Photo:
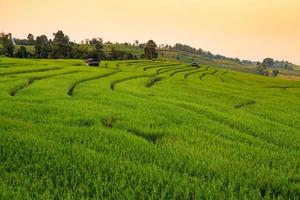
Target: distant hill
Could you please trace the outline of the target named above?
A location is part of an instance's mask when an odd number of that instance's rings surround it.
[[[180,50],[166,49],[159,49],[159,53],[160,57],[164,58],[173,59],[186,63],[190,63],[195,62],[199,63],[201,65],[214,66],[236,70],[246,72],[251,72],[255,69],[256,65],[253,63],[241,63],[241,62],[225,58],[216,59],[210,58],[206,56],[201,55]]]
[[[161,46],[158,48],[159,58],[169,60],[174,60],[189,64],[189,63],[196,62],[202,65],[209,66],[213,66],[221,68],[225,68],[243,72],[254,73],[256,72],[257,63],[256,61],[242,60],[235,58],[231,58],[220,55],[215,55],[208,51],[205,51],[201,49],[196,49],[187,45],[177,44],[173,46]],[[132,54],[139,58],[143,55],[143,44],[138,45],[134,45],[129,43],[112,43],[108,42],[104,44],[104,52],[108,55],[112,49],[121,51]],[[300,76],[300,66],[291,63],[287,61],[275,61],[273,69],[279,69],[281,74],[291,75],[295,75]],[[34,46],[30,45],[26,45],[27,51],[33,54],[34,52]],[[17,45],[15,51],[21,46]]]
[[[173,46],[167,46],[159,49],[160,56],[178,60],[179,61],[187,63],[196,62],[203,65],[210,65],[219,67],[223,67],[244,72],[249,72],[256,73],[257,67],[259,63],[258,61],[242,60],[238,58],[232,58],[216,54],[215,56],[213,53],[199,49],[194,48],[188,45],[178,43]],[[275,60],[272,69],[278,69],[282,73],[289,75],[300,75],[300,66],[294,64],[287,61],[279,61]]]

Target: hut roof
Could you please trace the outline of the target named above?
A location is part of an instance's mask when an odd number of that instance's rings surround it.
[[[90,58],[86,60],[86,63],[90,66],[99,66],[100,60],[98,59]]]
[[[190,66],[197,67],[200,65],[198,63],[194,62],[190,64],[192,65]]]

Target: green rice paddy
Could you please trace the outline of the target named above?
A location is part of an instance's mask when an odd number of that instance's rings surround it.
[[[158,60],[152,61],[143,60],[135,61],[103,61],[99,68],[87,67],[81,60],[45,60],[15,59],[0,57],[0,199],[300,199],[300,82],[283,80],[232,71],[211,66],[202,66],[195,68],[178,62]]]

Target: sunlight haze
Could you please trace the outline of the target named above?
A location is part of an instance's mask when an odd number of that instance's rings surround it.
[[[1,19],[0,31],[11,32],[14,37],[26,37],[28,33],[33,33],[35,36],[45,34],[52,37],[52,33],[58,30],[63,30],[73,40],[79,41],[93,37],[101,37],[106,41],[126,41],[131,42],[138,40],[143,42],[149,39],[153,39],[159,44],[163,43],[173,44],[177,42],[183,43],[215,53],[231,57],[238,57],[242,59],[261,60],[266,57],[270,57],[280,60],[284,59],[300,65],[300,0],[268,0],[262,1],[246,0],[242,1],[236,0],[188,0],[184,1],[178,0],[132,0],[122,1],[112,0],[108,1],[98,0],[42,0],[0,0],[1,11],[0,15]]]

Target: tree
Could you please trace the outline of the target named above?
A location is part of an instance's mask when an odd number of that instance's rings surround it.
[[[197,54],[201,55],[205,55],[205,51],[200,48],[196,51],[197,53]]]
[[[50,55],[54,58],[69,58],[72,50],[69,39],[70,38],[61,31],[57,31],[59,32],[53,34],[54,36],[53,43],[52,41],[51,47],[51,51],[52,55]]]
[[[73,58],[84,59],[92,57],[90,55],[90,47],[84,44],[73,44],[72,47],[72,52]]]
[[[265,73],[266,69],[264,68],[262,63],[258,62],[257,63],[257,68],[256,69],[257,73],[261,75],[265,75]]]
[[[97,59],[105,59],[106,57],[106,56],[103,50],[103,39],[101,38],[92,38],[94,39],[90,40],[90,45],[91,45],[96,49],[94,50],[98,53],[93,53],[95,54],[94,57],[96,56]]]
[[[173,49],[185,51],[191,53],[195,53],[198,51],[196,49],[188,45],[180,44],[181,43],[176,43],[174,47],[173,48]]]
[[[22,39],[16,38],[14,39],[17,46],[18,45],[28,45],[28,40],[26,39]]]
[[[4,33],[0,33],[0,43],[2,47],[1,53],[7,56],[12,57],[14,54],[14,46],[12,40],[12,35],[10,33],[6,34]]]
[[[135,40],[135,46],[139,47],[137,46],[139,46],[139,41],[137,40]]]
[[[120,60],[124,58],[124,52],[119,50],[117,50],[114,48],[112,48],[110,54],[110,59],[113,60]]]
[[[273,70],[273,76],[276,77],[278,76],[279,72],[279,70]]]
[[[146,45],[144,49],[144,52],[145,58],[149,59],[153,59],[158,57],[157,49],[157,45],[156,44],[153,40],[149,40]]]
[[[138,47],[144,49],[146,45],[145,43],[140,43]]]
[[[128,60],[135,59],[138,58],[134,55],[130,53],[124,51],[118,50],[117,50],[113,47],[111,50],[110,54],[109,55],[109,59],[112,60]]]
[[[48,58],[50,51],[50,43],[47,38],[48,37],[44,35],[40,35],[42,36],[37,37],[35,43],[35,57],[38,58]]]
[[[272,68],[274,64],[274,60],[271,58],[266,58],[265,60],[264,58],[262,65],[264,69],[271,68]]]
[[[20,46],[20,47],[17,51],[15,56],[18,58],[27,58],[28,56],[27,50],[25,46]]]
[[[35,41],[34,39],[34,35],[30,33],[29,33],[27,37],[28,45],[34,45]]]
[[[97,50],[93,49],[94,50],[88,50],[86,59],[87,58],[101,59],[99,57],[99,52]]]
[[[90,45],[93,45],[96,49],[98,51],[102,51],[103,49],[103,39],[101,38],[92,38],[94,39],[90,40]]]

